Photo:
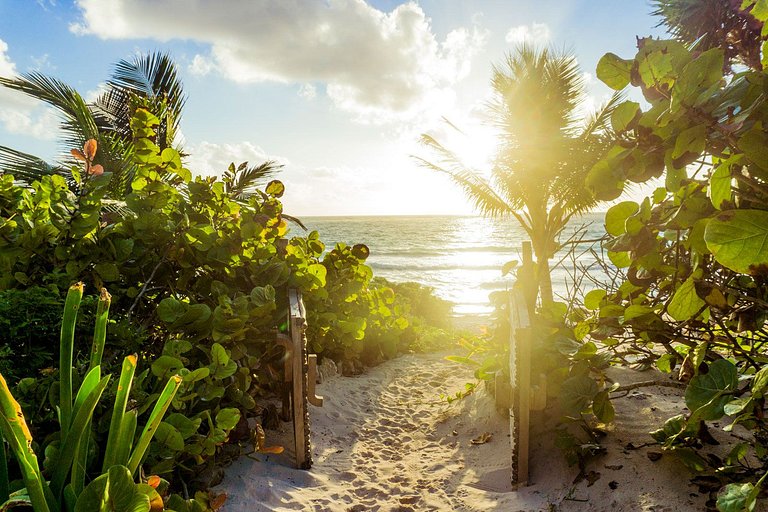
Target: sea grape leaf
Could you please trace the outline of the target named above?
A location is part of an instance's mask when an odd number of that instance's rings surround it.
[[[724,203],[730,203],[732,200],[732,189],[731,185],[732,179],[730,163],[730,159],[717,166],[710,178],[709,191],[709,196],[712,203],[716,209],[721,210]]]
[[[752,383],[751,392],[753,396],[759,397],[763,395],[765,391],[768,386],[768,366],[763,366],[755,375]]]
[[[664,354],[658,358],[655,363],[659,370],[665,373],[671,373],[673,368],[673,364],[677,359],[674,355],[670,354]]]
[[[273,180],[268,183],[264,191],[269,195],[278,198],[282,196],[285,190],[285,186],[281,181],[277,180]]]
[[[600,422],[607,423],[612,422],[615,416],[615,410],[609,396],[608,391],[601,391],[594,397],[593,406],[593,412]]]
[[[238,409],[234,408],[222,408],[216,415],[215,421],[216,423],[216,427],[226,431],[235,428],[240,419],[240,413]]]
[[[164,322],[169,324],[174,322],[185,314],[188,306],[172,297],[169,297],[162,300],[158,306],[156,311],[159,318]]]
[[[597,77],[613,90],[620,90],[624,88],[629,84],[631,75],[632,60],[625,60],[612,53],[606,53],[599,61],[597,66],[596,73]]]
[[[163,421],[175,427],[184,439],[185,439],[195,434],[198,430],[202,422],[201,418],[190,419],[179,413],[172,413],[166,417]]]
[[[578,375],[565,380],[561,386],[561,393],[560,398],[564,413],[573,416],[577,416],[583,411],[589,407],[593,400],[599,389],[597,383],[592,379],[585,375]]]
[[[158,377],[162,377],[167,374],[176,372],[184,366],[180,359],[167,355],[161,355],[151,364],[151,370],[154,375]]]
[[[724,414],[729,416],[734,417],[740,414],[746,410],[748,406],[752,403],[752,397],[742,397],[734,400],[729,401],[724,407]]]
[[[685,392],[685,400],[686,406],[703,420],[715,420],[721,418],[724,413],[724,406],[733,399],[729,393],[737,387],[738,379],[737,370],[734,364],[724,359],[719,359],[709,365],[709,371],[705,374],[698,374],[692,378]]]
[[[608,233],[614,236],[618,236],[622,235],[627,231],[625,226],[627,219],[639,211],[640,207],[637,202],[629,201],[625,201],[617,204],[608,209],[605,216],[605,226]]]
[[[677,290],[669,304],[667,311],[672,318],[679,321],[686,321],[693,317],[700,309],[706,305],[705,301],[697,295],[694,282],[693,277],[689,277]]]
[[[599,289],[595,289],[587,293],[584,297],[584,306],[588,309],[593,311],[599,309],[601,301],[605,298],[607,294],[606,290]]]
[[[641,112],[639,103],[631,101],[625,101],[616,107],[616,108],[611,115],[611,125],[614,130],[615,131],[620,133],[628,129],[638,117]]]
[[[768,211],[749,209],[724,211],[710,220],[705,230],[705,239],[707,246],[718,262],[726,267],[738,272],[756,275],[768,272]]]
[[[706,125],[698,124],[683,131],[677,136],[672,154],[673,159],[679,158],[687,153],[691,153],[695,155],[701,154],[705,150],[707,129]]]
[[[747,483],[741,484],[735,483],[731,483],[722,488],[718,494],[716,505],[719,512],[744,512],[745,510],[750,512],[754,509],[756,501],[752,496],[754,488],[753,483]]]
[[[117,267],[114,263],[106,262],[101,263],[97,263],[94,267],[94,269],[104,281],[110,282],[119,280],[120,276],[119,271]]]
[[[158,426],[154,436],[154,439],[160,443],[175,451],[182,451],[185,445],[183,436],[175,426],[163,420]]]

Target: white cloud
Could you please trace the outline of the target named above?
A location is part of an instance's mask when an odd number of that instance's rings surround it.
[[[314,99],[317,95],[317,90],[315,86],[311,84],[302,84],[298,92],[299,96],[308,100]]]
[[[36,138],[49,140],[55,138],[58,120],[52,108],[43,108],[39,102],[21,93],[0,87],[0,125],[4,129],[11,133],[17,133],[31,136]],[[16,66],[7,53],[9,48],[6,42],[0,39],[0,77],[15,77],[18,73]]]
[[[189,154],[187,165],[193,173],[206,176],[221,175],[225,172],[231,163],[238,165],[243,162],[247,162],[253,166],[268,160],[272,160],[284,165],[288,164],[288,160],[284,157],[269,155],[260,147],[249,142],[231,143],[218,144],[213,142],[204,141],[196,145],[185,146],[184,151]]]
[[[533,23],[530,25],[522,25],[510,28],[505,38],[508,43],[518,44],[522,43],[545,44],[549,42],[551,35],[550,27],[544,23]]]
[[[299,0],[284,2],[246,0],[228,2],[225,7],[216,2],[188,2],[184,0],[78,0],[83,19],[70,27],[74,33],[95,35],[104,39],[150,38],[162,41],[173,39],[193,40],[211,45],[210,55],[194,57],[191,69],[200,75],[216,70],[229,79],[244,83],[271,81],[286,83],[325,82],[329,97],[340,107],[370,121],[411,116],[431,107],[433,94],[448,98],[452,86],[467,75],[472,58],[485,43],[487,34],[477,29],[458,28],[439,41],[421,7],[414,2],[404,3],[388,13],[376,9],[362,0]]]
[[[193,74],[201,76],[204,76],[208,74],[215,68],[215,64],[208,58],[200,54],[196,54],[193,59],[191,64],[189,66],[189,71]]]

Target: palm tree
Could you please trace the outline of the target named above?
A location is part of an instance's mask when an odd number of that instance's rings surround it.
[[[434,152],[437,161],[417,158],[424,166],[449,175],[466,193],[480,212],[491,217],[514,217],[530,238],[537,265],[537,277],[542,303],[552,303],[553,297],[548,261],[558,249],[557,238],[571,217],[594,206],[596,202],[584,185],[586,174],[610,146],[609,120],[613,110],[621,101],[621,96],[616,94],[585,122],[578,113],[585,98],[583,76],[574,57],[565,53],[523,45],[508,56],[502,66],[494,66],[491,83],[493,95],[487,106],[490,120],[499,132],[497,150],[489,175],[468,167],[449,149],[427,134],[422,135],[422,142]]]
[[[44,102],[58,110],[62,118],[63,143],[69,156],[69,148],[80,148],[87,139],[96,139],[99,149],[95,162],[101,164],[112,176],[109,188],[111,199],[122,199],[129,191],[134,173],[133,158],[133,137],[129,122],[133,113],[132,98],[138,97],[147,101],[150,110],[160,119],[155,142],[162,149],[172,147],[184,155],[176,141],[186,97],[173,60],[168,54],[158,52],[120,61],[116,66],[112,77],[106,84],[106,90],[92,103],[87,103],[77,91],[58,79],[38,73],[32,73],[12,78],[0,78],[0,85],[19,91]],[[67,158],[51,165],[40,158],[0,145],[0,173],[9,173],[19,180],[31,182],[47,174],[60,174],[68,178],[72,161]],[[255,167],[241,169],[237,190],[243,198],[257,181],[262,182],[281,168],[272,160]],[[72,181],[71,186],[76,189],[78,185]]]
[[[722,48],[725,52],[726,62],[736,61],[753,69],[761,70],[761,42],[766,39],[761,33],[764,24],[750,14],[749,10],[742,9],[742,0],[653,0],[653,14],[664,19],[658,25],[665,25],[671,34],[678,40],[689,45],[695,45],[698,50],[705,51],[712,48]]]

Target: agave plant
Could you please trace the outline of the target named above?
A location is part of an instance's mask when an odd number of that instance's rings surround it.
[[[151,486],[133,481],[150,443],[182,380],[178,375],[170,377],[158,399],[140,436],[134,443],[138,412],[126,409],[137,361],[136,355],[127,356],[123,362],[100,474],[85,488],[86,459],[94,410],[110,380],[111,375],[101,376],[101,365],[111,296],[102,288],[98,305],[89,368],[77,392],[73,390],[72,372],[75,323],[78,309],[83,295],[83,283],[78,283],[70,287],[66,298],[61,331],[60,348],[59,417],[60,431],[58,453],[52,464],[50,482],[44,478],[32,445],[33,440],[20,406],[11,393],[4,378],[0,373],[0,431],[19,464],[25,488],[9,496],[8,469],[0,465],[0,499],[5,501],[0,510],[12,505],[29,504],[37,512],[71,512],[129,510],[137,512],[163,509],[161,496]]]

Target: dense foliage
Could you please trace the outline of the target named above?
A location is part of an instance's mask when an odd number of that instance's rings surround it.
[[[22,186],[10,175],[0,175],[0,289],[3,297],[0,321],[8,325],[6,355],[19,353],[21,365],[4,364],[34,437],[42,440],[56,428],[55,407],[61,403],[56,393],[56,337],[64,292],[73,281],[84,281],[87,291],[107,286],[112,294],[112,327],[104,348],[103,372],[120,374],[119,361],[136,351],[138,369],[130,395],[139,415],[148,410],[170,376],[179,375],[181,382],[144,461],[151,474],[174,475],[193,489],[207,487],[221,478],[220,464],[242,452],[239,442],[251,442],[246,420],[260,413],[259,398],[276,386],[279,353],[273,330],[285,321],[288,286],[303,290],[309,317],[311,349],[357,367],[420,346],[423,330],[411,327],[422,322],[409,314],[409,305],[387,286],[371,283],[372,271],[364,263],[369,251],[364,245],[338,245],[327,253],[316,232],[292,237],[279,199],[285,189],[279,181],[270,182],[263,191],[242,190],[239,174],[250,170],[245,166],[233,167],[222,179],[193,177],[176,150],[156,143],[161,122],[151,111],[152,103],[134,96],[131,123],[134,177],[120,209],[107,199],[112,176],[97,162],[98,146],[93,139],[71,154],[81,162],[66,175],[52,174]],[[103,399],[94,406],[94,418],[109,418],[112,389],[106,388]],[[76,379],[89,359],[89,346],[74,346]],[[103,441],[109,433],[109,422],[94,420],[96,440]],[[19,309],[33,303],[22,320]]]

